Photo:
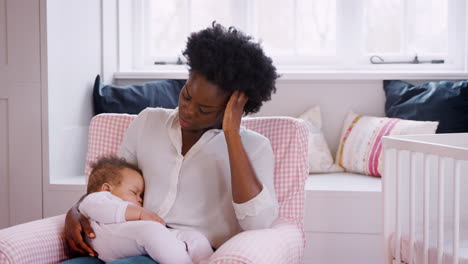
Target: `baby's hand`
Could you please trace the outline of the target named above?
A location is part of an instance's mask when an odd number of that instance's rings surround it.
[[[155,213],[142,207],[136,205],[130,204],[127,206],[126,215],[125,213],[126,221],[146,220],[158,222],[162,224],[162,225],[166,225],[165,221],[161,218]]]
[[[155,213],[149,210],[142,208],[141,209],[140,220],[146,220],[158,222],[165,226],[166,224],[164,220]]]

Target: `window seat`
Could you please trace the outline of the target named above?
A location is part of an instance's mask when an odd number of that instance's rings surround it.
[[[381,192],[382,183],[381,182],[381,178],[358,174],[342,172],[342,173],[313,174],[309,175],[305,185],[305,191],[340,191],[363,192]]]
[[[307,241],[305,250],[304,263],[326,263],[331,264],[348,263],[351,258],[354,263],[369,264],[380,263],[382,254],[381,243],[383,209],[382,205],[381,178],[351,173],[330,173],[328,174],[313,174],[309,175],[305,185],[306,194],[305,203],[304,227]]]

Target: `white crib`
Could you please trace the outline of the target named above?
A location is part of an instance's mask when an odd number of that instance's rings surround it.
[[[384,137],[383,142],[384,155],[383,186],[384,213],[383,246],[383,263],[435,264],[450,263],[464,264],[468,263],[468,133],[456,134],[415,135]]]

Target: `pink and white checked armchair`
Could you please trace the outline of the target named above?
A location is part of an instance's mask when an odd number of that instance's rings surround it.
[[[210,264],[244,263],[267,264],[277,263],[286,264],[302,264],[305,241],[303,226],[304,194],[304,185],[308,170],[307,151],[307,129],[304,123],[296,119],[285,117],[261,117],[259,118],[245,118],[242,122],[243,126],[262,134],[270,139],[275,155],[275,188],[280,205],[279,216],[270,229],[245,231],[231,238],[216,251],[209,260]],[[44,263],[56,263],[69,258],[68,251],[63,237],[64,215],[52,217],[23,224],[0,230],[0,264]],[[89,130],[87,164],[103,154],[111,154],[116,152],[126,129],[135,116],[123,114],[101,114],[92,119]],[[85,173],[89,172],[88,165]]]

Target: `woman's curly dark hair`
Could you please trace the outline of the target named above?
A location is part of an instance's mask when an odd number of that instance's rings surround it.
[[[265,55],[259,43],[252,41],[252,37],[246,35],[232,27],[228,29],[219,24],[213,22],[212,27],[191,34],[188,38],[186,48],[183,54],[186,58],[190,73],[198,73],[202,75],[209,81],[215,84],[227,94],[231,94],[237,90],[243,91],[249,99],[244,108],[244,113],[246,114],[258,112],[264,102],[271,99],[271,94],[276,92],[275,82],[278,77],[275,66],[273,64],[271,59]]]

